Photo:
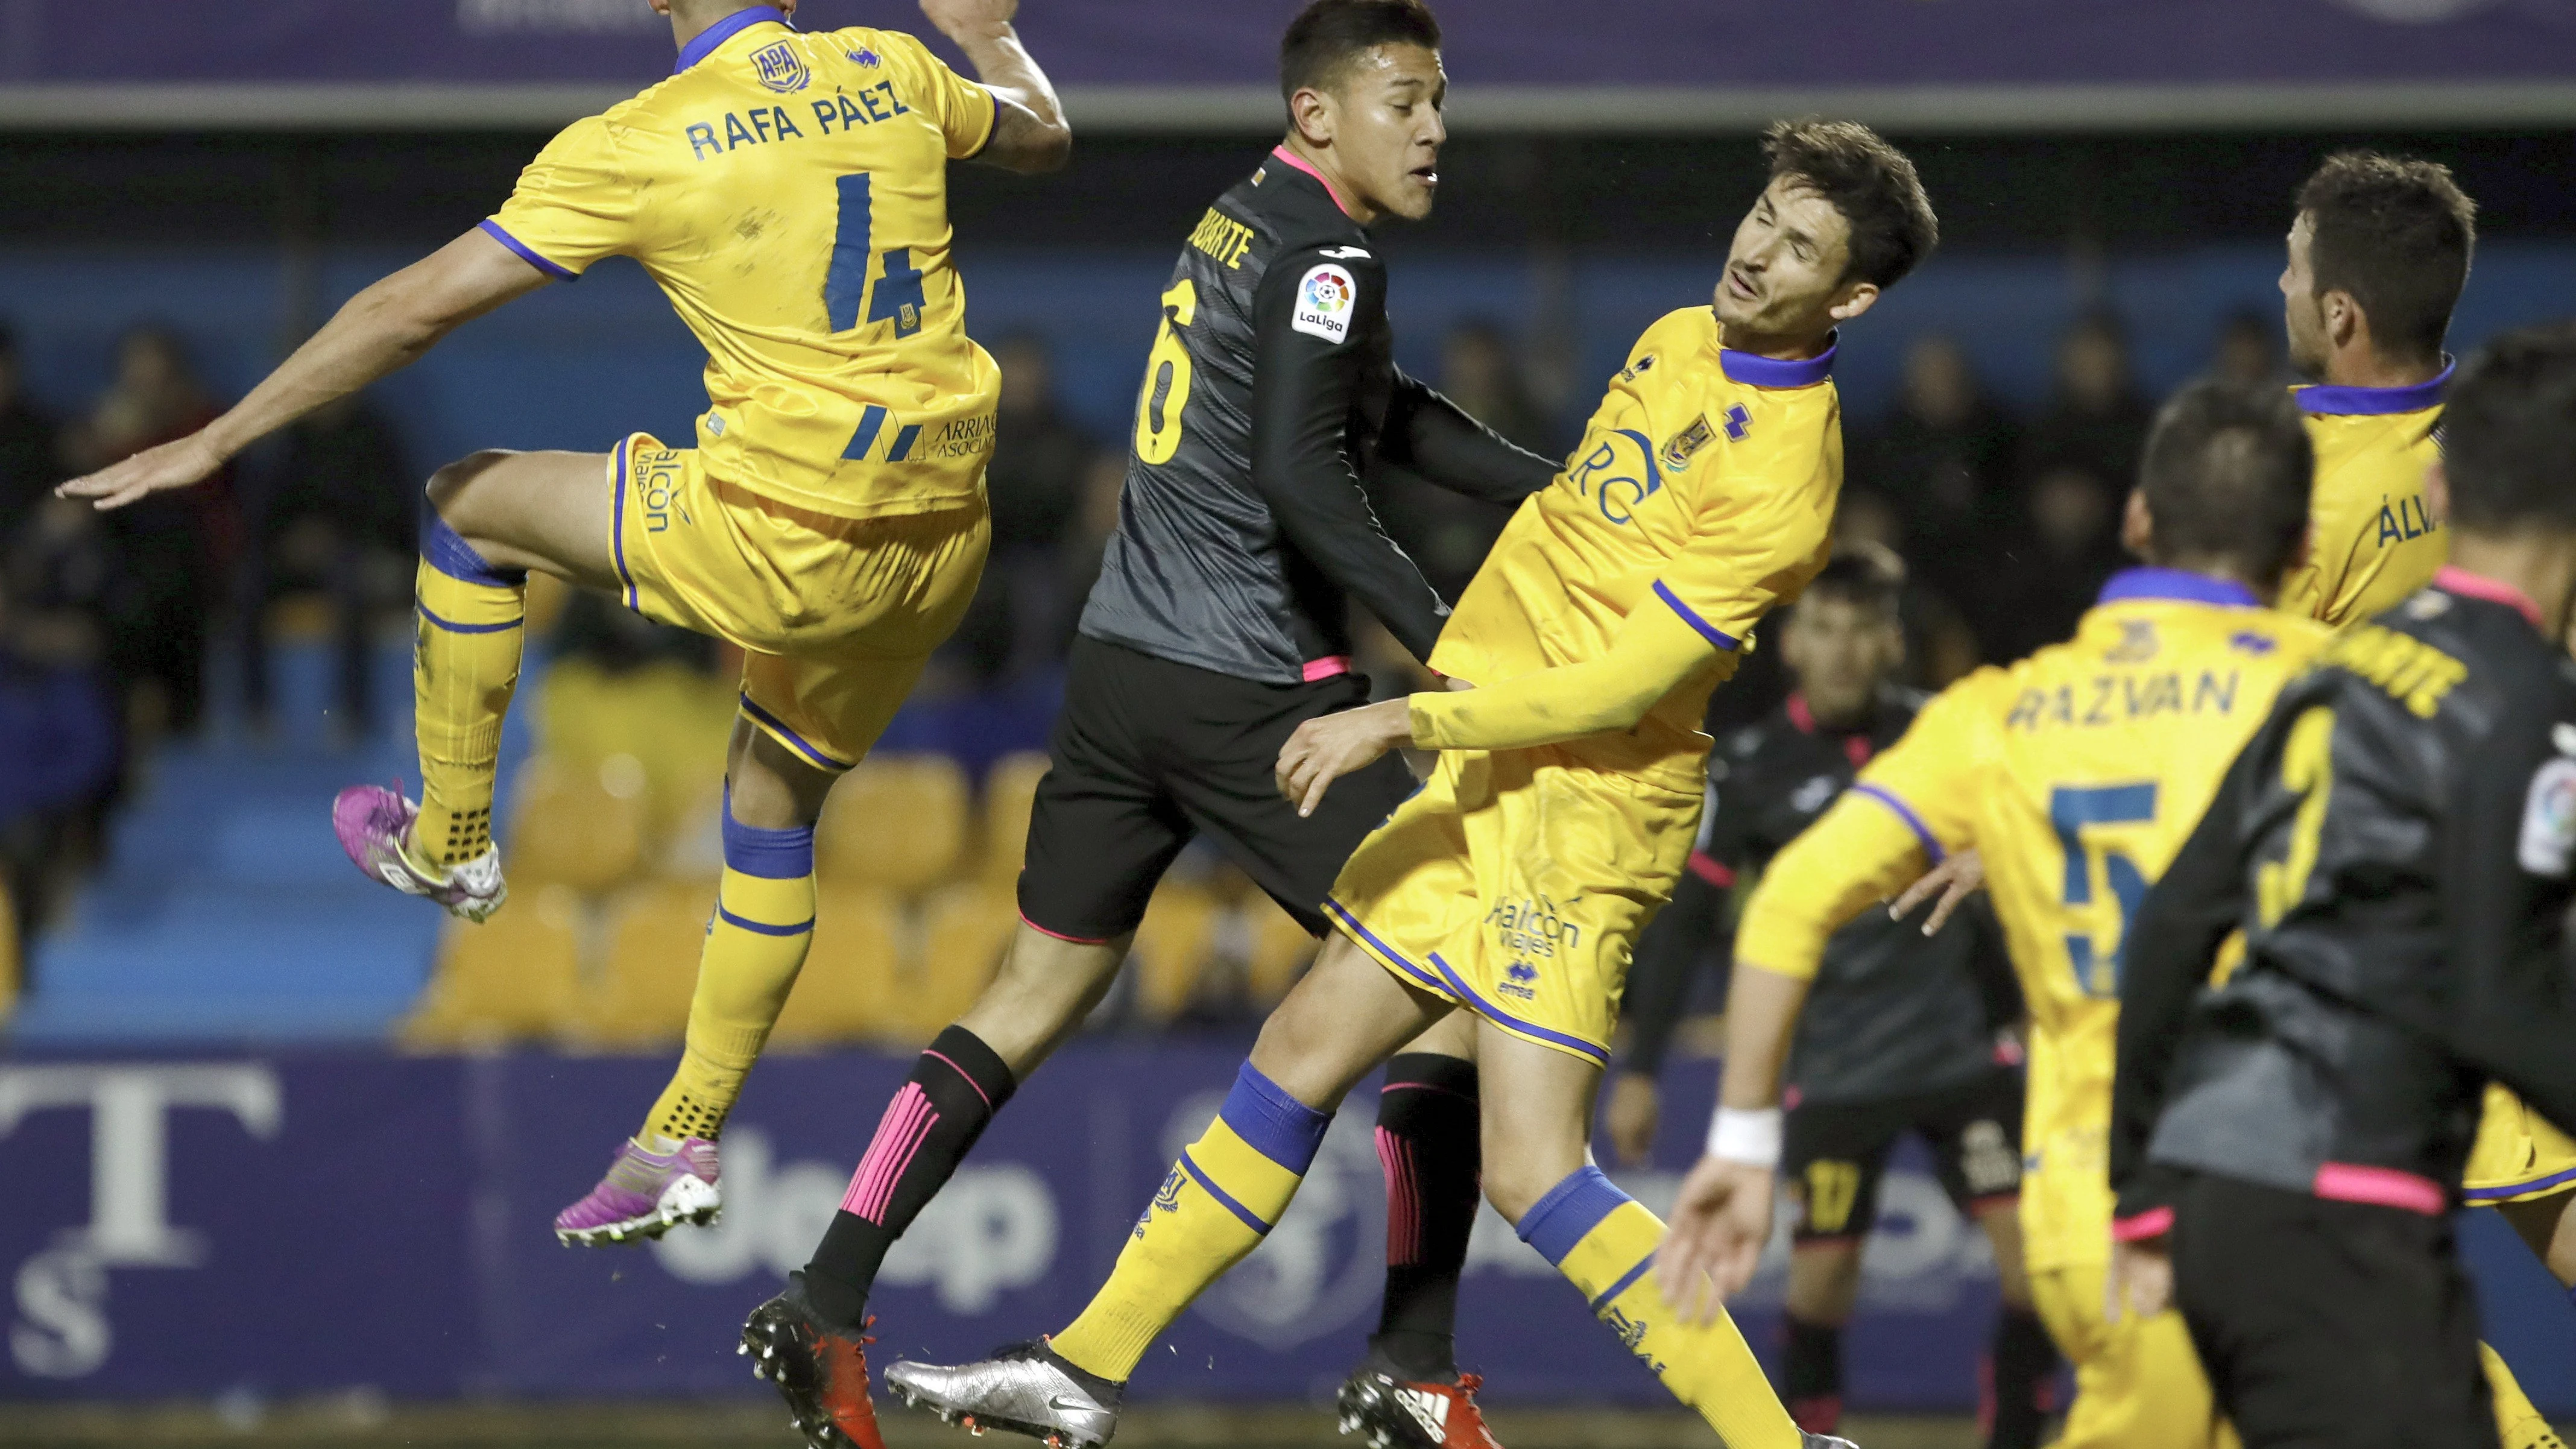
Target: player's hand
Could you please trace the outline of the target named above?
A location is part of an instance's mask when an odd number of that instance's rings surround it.
[[[2162,1313],[2172,1304],[2173,1276],[2168,1239],[2161,1237],[2133,1242],[2114,1242],[2107,1281],[2105,1311],[2107,1322],[2119,1323],[2125,1307],[2143,1319]]]
[[[1890,906],[1891,918],[1901,920],[1937,890],[1941,898],[1921,928],[1925,936],[1935,934],[1968,897],[1984,886],[1984,874],[1981,855],[1975,848],[1954,852],[1898,896]]]
[[[1605,1124],[1615,1162],[1623,1166],[1639,1166],[1647,1160],[1659,1123],[1659,1090],[1655,1077],[1641,1073],[1621,1072],[1613,1077]]]
[[[207,441],[203,431],[145,450],[96,472],[61,484],[55,491],[61,497],[92,501],[100,512],[123,507],[153,493],[188,487],[204,480],[223,466],[227,459]]]
[[[1770,1234],[1775,1188],[1773,1169],[1704,1156],[1684,1181],[1672,1208],[1668,1235],[1657,1259],[1658,1286],[1677,1317],[1686,1324],[1705,1324],[1717,1318],[1725,1298],[1743,1289],[1752,1278]]]
[[[1299,726],[1281,750],[1274,770],[1281,795],[1296,806],[1301,817],[1310,815],[1334,780],[1363,768],[1412,739],[1409,701],[1403,697],[1311,719]]]
[[[1019,0],[920,0],[920,7],[925,17],[943,33],[955,38],[965,34],[987,34],[1008,27],[1016,16]]]

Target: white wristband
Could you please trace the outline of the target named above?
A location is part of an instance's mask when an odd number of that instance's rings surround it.
[[[1780,1108],[1745,1110],[1720,1106],[1714,1114],[1706,1143],[1708,1155],[1724,1160],[1764,1168],[1776,1168],[1782,1152],[1783,1114]]]

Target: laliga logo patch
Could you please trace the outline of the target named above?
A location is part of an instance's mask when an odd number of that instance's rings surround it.
[[[2569,873],[2571,854],[2576,854],[2576,760],[2561,756],[2542,765],[2530,781],[2517,846],[2517,860],[2524,870],[2541,877],[2562,878]]]
[[[750,58],[758,80],[765,88],[778,93],[792,93],[805,89],[810,82],[810,74],[792,42],[781,41],[754,51]]]
[[[1297,288],[1292,326],[1294,331],[1321,338],[1337,345],[1346,339],[1357,289],[1349,272],[1339,267],[1321,264],[1307,272]]]

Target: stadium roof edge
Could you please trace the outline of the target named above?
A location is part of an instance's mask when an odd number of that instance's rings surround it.
[[[1986,86],[1826,89],[1493,86],[1460,90],[1449,108],[1452,129],[1461,132],[1591,134],[1741,134],[1783,115],[1826,113],[1908,132],[1965,132],[2556,126],[2576,124],[2576,82]],[[478,130],[550,128],[617,103],[631,90],[581,84],[368,84],[0,84],[0,130],[72,130]],[[1279,99],[1268,86],[1070,86],[1063,97],[1077,130],[1129,134],[1269,131],[1279,123]]]

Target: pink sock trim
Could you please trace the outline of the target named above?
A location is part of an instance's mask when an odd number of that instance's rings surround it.
[[[1389,1266],[1406,1266],[1419,1262],[1422,1252],[1421,1195],[1411,1141],[1382,1127],[1375,1130],[1376,1148],[1386,1180],[1388,1199],[1387,1260]]]
[[[891,1102],[841,1204],[841,1210],[882,1225],[892,1194],[939,1115],[918,1083],[907,1081]]]
[[[983,1100],[989,1114],[994,1108],[991,1098],[969,1073],[951,1059],[936,1050],[925,1049],[923,1053],[925,1057],[937,1060],[953,1069],[977,1094]]]

